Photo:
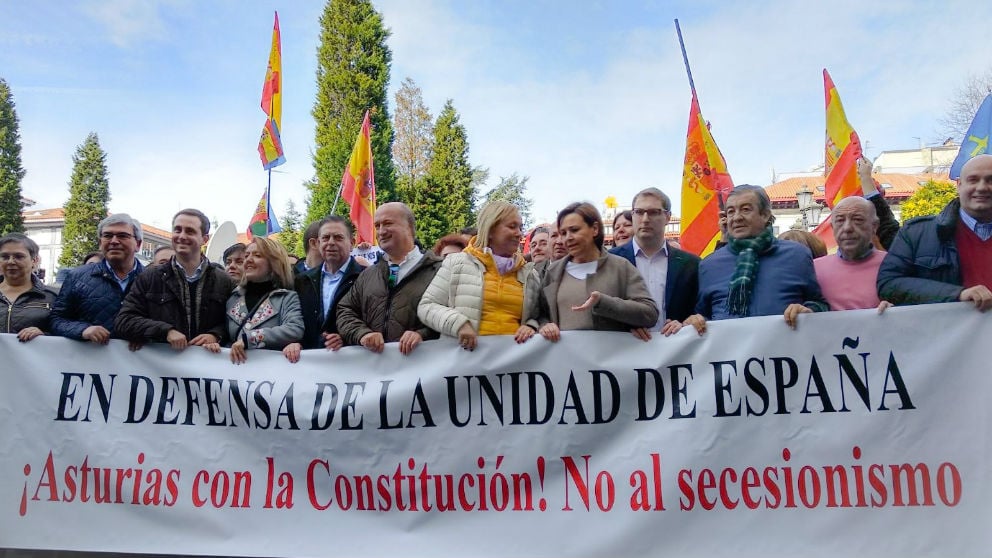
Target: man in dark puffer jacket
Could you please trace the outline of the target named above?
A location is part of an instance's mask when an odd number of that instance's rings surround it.
[[[115,318],[134,280],[143,270],[143,265],[134,257],[142,242],[142,231],[140,223],[124,213],[109,216],[98,224],[97,232],[104,260],[79,267],[70,272],[60,291],[51,313],[51,334],[105,345],[113,335]]]

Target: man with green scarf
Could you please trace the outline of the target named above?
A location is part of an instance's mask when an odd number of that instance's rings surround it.
[[[795,328],[798,315],[802,313],[824,311],[829,309],[817,282],[810,252],[801,244],[775,239],[772,226],[774,219],[769,198],[761,187],[741,184],[732,191],[726,201],[728,244],[704,259],[699,265],[699,292],[694,315],[685,320],[685,325],[693,325],[700,334],[704,332],[706,320],[713,320],[782,314],[789,326]]]

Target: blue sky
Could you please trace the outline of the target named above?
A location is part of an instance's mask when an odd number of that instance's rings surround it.
[[[497,1],[383,0],[375,3],[390,30],[393,59],[389,100],[406,76],[417,81],[434,116],[450,97],[469,133],[471,164],[490,168],[490,186],[512,172],[528,176],[535,217],[547,219],[570,200],[586,199],[599,205],[610,194],[624,201],[646,185],[659,186],[678,200],[690,95],[672,20],[680,18],[701,105],[736,183],[770,184],[772,172],[803,171],[823,162],[823,67],[830,69],[850,119],[874,157],[880,150],[913,148],[941,140],[939,120],[964,76],[988,69],[987,25],[992,19],[992,3],[967,1],[805,2],[509,0]],[[43,208],[61,206],[67,198],[72,153],[90,131],[96,131],[108,156],[113,211],[126,211],[145,222],[167,228],[173,212],[190,205],[244,230],[266,182],[255,148],[264,116],[258,105],[274,10],[279,10],[283,42],[284,102],[283,136],[288,160],[273,176],[274,207],[280,215],[289,199],[304,207],[304,181],[312,176],[314,74],[321,1],[191,0],[0,1],[0,74],[12,87],[19,117],[25,169],[24,194]]]

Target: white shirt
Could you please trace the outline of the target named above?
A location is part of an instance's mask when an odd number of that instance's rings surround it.
[[[383,254],[388,263],[394,264],[398,263],[399,267],[397,274],[396,284],[399,284],[402,280],[418,263],[422,259],[423,254],[418,247],[414,246],[413,250],[406,255],[402,261],[398,262],[392,262],[387,254]]]
[[[659,318],[654,330],[659,329],[665,322],[665,307],[664,307],[668,268],[668,257],[667,242],[664,242],[660,250],[650,257],[645,254],[643,250],[636,242],[636,238],[631,238],[632,245],[635,257],[636,267],[644,280],[649,292],[654,300],[659,312]]]

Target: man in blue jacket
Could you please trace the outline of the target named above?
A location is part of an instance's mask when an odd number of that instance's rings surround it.
[[[992,155],[982,154],[971,159],[963,166],[957,184],[958,197],[950,202],[939,215],[916,218],[907,222],[899,232],[879,270],[877,282],[880,297],[896,304],[913,304],[964,301],[972,303],[981,311],[992,309],[992,210]]]
[[[711,254],[699,264],[699,293],[694,314],[685,323],[692,325],[701,333],[705,331],[705,321],[754,316],[783,315],[787,324],[794,329],[798,314],[829,310],[816,279],[811,254],[805,247],[797,243],[776,240],[773,234],[771,204],[766,192],[758,186],[740,185],[730,193],[726,201],[728,244]]]
[[[106,344],[113,335],[115,318],[134,280],[143,270],[143,266],[135,257],[143,238],[140,223],[125,213],[110,215],[99,223],[97,228],[100,250],[104,256],[104,260],[72,269],[62,287],[51,312],[52,334],[100,344]]]

